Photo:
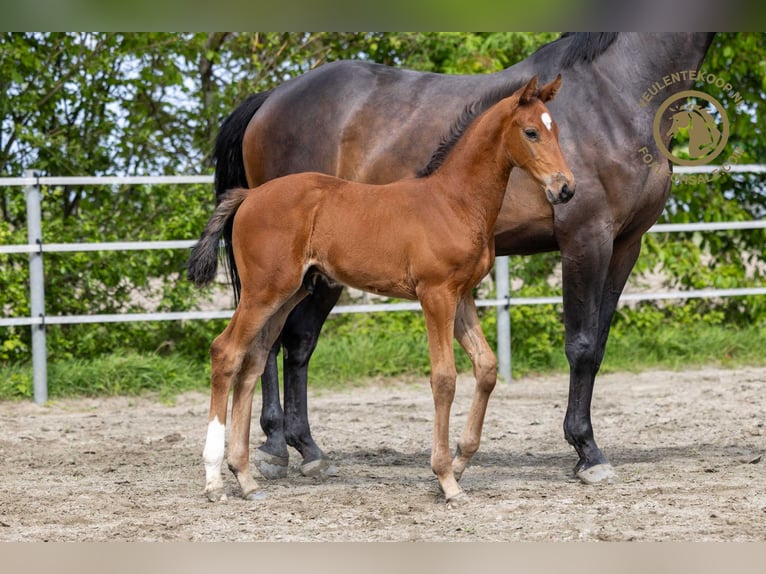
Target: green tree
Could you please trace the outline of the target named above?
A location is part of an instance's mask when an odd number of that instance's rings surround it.
[[[205,118],[202,93],[193,83],[202,36],[162,34],[0,34],[0,82],[4,96],[0,101],[0,175],[18,175],[31,168],[45,175],[157,174],[201,171],[204,135],[209,130],[197,117]],[[202,188],[63,186],[43,190],[44,242],[63,242],[190,238],[205,222],[209,191]],[[49,314],[110,313],[136,309],[140,300],[154,299],[158,308],[188,307],[192,290],[178,278],[183,269],[184,252],[167,252],[46,255],[46,302]],[[51,329],[53,356],[79,349],[107,351],[116,341],[131,342],[124,334],[138,332],[134,325],[115,328],[76,326]],[[26,292],[26,258],[16,256],[4,262],[0,300],[7,315],[28,315]],[[25,243],[25,212],[23,195],[18,188],[2,188],[0,232],[6,242]],[[10,330],[5,358],[13,358],[23,351],[27,330]],[[76,333],[101,332],[84,345]],[[172,279],[159,283],[153,278]]]

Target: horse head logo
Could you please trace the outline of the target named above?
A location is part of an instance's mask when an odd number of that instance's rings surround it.
[[[661,105],[655,117],[654,132],[656,142],[661,152],[672,162],[683,165],[702,165],[710,162],[720,154],[727,142],[729,133],[728,119],[725,110],[717,100],[704,93],[696,91],[684,91],[670,97]],[[671,124],[669,129],[663,134],[660,128],[663,120],[669,120]],[[721,120],[716,120],[713,115],[716,111]],[[712,107],[714,111],[708,111]]]
[[[688,134],[689,148],[689,156],[694,159],[708,156],[716,149],[721,139],[721,133],[717,126],[716,122],[708,111],[695,103],[682,106],[675,108],[671,107],[670,110],[675,112],[671,117],[672,125],[666,136],[675,137],[685,130]]]

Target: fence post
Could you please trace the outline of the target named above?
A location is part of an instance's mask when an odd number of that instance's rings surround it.
[[[507,256],[496,257],[495,266],[496,299],[505,299],[507,304],[497,307],[497,342],[498,372],[501,379],[507,383],[511,382],[512,378],[511,369],[511,340],[510,301],[509,261]]]
[[[45,324],[44,277],[42,243],[41,204],[40,186],[36,183],[25,188],[27,211],[28,244],[38,247],[36,251],[29,254],[30,302],[31,318],[43,318],[43,324],[31,326],[34,397],[35,403],[40,404],[47,402],[48,391],[47,386],[47,357]],[[37,178],[37,173],[33,171],[27,171],[24,176]]]

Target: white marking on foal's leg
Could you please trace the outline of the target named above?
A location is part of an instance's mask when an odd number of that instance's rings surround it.
[[[552,119],[550,115],[546,112],[545,112],[541,115],[541,119],[544,124],[549,131],[551,130],[552,124]]]
[[[222,465],[224,457],[225,443],[225,427],[216,416],[213,420],[209,422],[205,446],[203,452],[203,458],[205,466],[206,478],[206,483],[205,492],[211,501],[224,500],[222,473]]]

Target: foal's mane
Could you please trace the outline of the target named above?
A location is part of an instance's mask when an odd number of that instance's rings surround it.
[[[487,92],[478,100],[467,105],[441,140],[426,166],[422,168],[416,173],[416,177],[421,178],[429,176],[437,170],[444,162],[449,153],[474,120],[495,103],[511,94],[525,83],[521,81],[514,85],[505,85]],[[573,67],[578,62],[591,63],[608,49],[616,40],[618,33],[614,32],[598,33],[565,32],[557,39],[540,47],[535,54],[539,52],[540,56],[553,58],[554,54],[548,51],[558,48],[561,53],[560,58],[559,69],[565,69]]]
[[[479,99],[465,106],[460,115],[455,119],[435,150],[426,166],[420,169],[416,174],[417,178],[427,177],[436,171],[444,162],[449,153],[477,117],[496,103],[512,94],[523,85],[525,81],[521,81],[517,84],[497,87],[487,92]]]

